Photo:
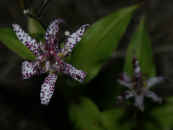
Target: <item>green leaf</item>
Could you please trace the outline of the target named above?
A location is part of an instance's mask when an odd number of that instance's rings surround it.
[[[168,98],[166,102],[166,104],[161,104],[164,105],[160,107],[153,110],[152,113],[153,117],[158,120],[160,125],[163,130],[169,130],[173,129],[173,98],[171,97],[172,98]]]
[[[11,50],[18,54],[20,56],[25,59],[32,60],[35,58],[35,57],[32,52],[17,39],[16,35],[11,28],[0,28],[0,41]]]
[[[141,68],[142,73],[146,75],[148,78],[151,77],[155,76],[156,73],[155,66],[153,63],[152,50],[151,43],[148,32],[146,30],[144,21],[146,20],[143,18],[142,18],[139,25],[133,35],[129,46],[127,52],[126,56],[125,71],[128,75],[132,75],[133,74],[132,59],[135,55],[139,61]]]
[[[28,17],[28,30],[31,35],[37,38],[38,35],[38,38],[42,38],[42,40],[45,34],[45,30],[39,22],[40,21],[38,21],[35,19],[31,17]]]
[[[113,51],[117,48],[119,42],[122,36],[125,32],[128,24],[129,23],[133,13],[136,9],[137,7],[136,5],[130,7],[121,9],[102,19],[98,21],[89,28],[86,32],[83,38],[79,44],[78,43],[72,55],[71,60],[72,64],[78,68],[82,69],[83,71],[87,72],[87,77],[86,81],[88,81],[95,77],[101,68],[102,66],[108,59],[111,55]]]
[[[105,125],[104,124],[104,123],[101,113],[98,109],[97,107],[93,102],[86,98],[82,98],[78,104],[73,104],[69,107],[69,111],[70,119],[75,128],[75,130],[107,130]]]
[[[103,117],[104,115],[105,121],[105,125],[106,123],[109,129],[110,130],[130,130],[132,128],[133,124],[130,122],[128,123],[127,121],[126,123],[124,122],[125,123],[120,122],[120,119],[123,117],[124,111],[119,108],[119,109],[117,108],[113,108],[115,109],[112,109],[102,112]]]

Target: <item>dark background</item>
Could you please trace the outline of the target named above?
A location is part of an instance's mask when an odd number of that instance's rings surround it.
[[[144,1],[122,0],[51,0],[41,12],[39,19],[45,27],[49,22],[55,18],[60,17],[66,21],[68,28],[72,30],[78,27],[82,24],[87,23],[91,24],[102,17],[120,8],[125,7],[134,3],[143,3],[143,10],[133,18],[131,26],[121,42],[120,48],[116,54],[114,54],[108,63],[104,68],[102,74],[109,68],[111,63],[115,64],[114,60],[121,60],[124,58],[125,48],[127,45],[131,35],[132,27],[136,26],[137,17],[142,15],[144,12],[147,16],[147,25],[153,45],[153,52],[159,75],[163,75],[169,79],[169,81],[159,88],[160,95],[165,96],[171,95],[173,91],[172,87],[173,67],[173,19],[173,0],[148,0]],[[21,72],[21,64],[23,60],[21,58],[1,44],[0,45],[0,130],[48,130],[61,128],[62,129],[71,129],[69,121],[68,123],[68,118],[63,96],[60,92],[56,91],[49,106],[47,107],[40,105],[40,101],[39,96],[41,83],[42,83],[45,76],[35,77],[29,80],[22,80]],[[26,16],[22,15],[22,10],[18,0],[0,0],[0,27],[9,27],[13,23],[21,24],[24,28],[26,25]],[[32,8],[39,12],[41,6],[41,1],[25,0],[25,8]]]

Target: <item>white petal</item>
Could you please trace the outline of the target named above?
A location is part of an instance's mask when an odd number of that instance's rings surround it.
[[[123,80],[127,82],[130,82],[131,80],[131,78],[124,72],[122,75],[121,80]]]
[[[134,71],[136,74],[140,73],[141,71],[140,67],[137,63],[138,67],[137,65]]]
[[[142,112],[144,109],[144,96],[142,95],[136,95],[135,98],[135,106],[138,107]]]
[[[133,91],[126,91],[125,94],[125,98],[128,99],[134,96],[135,96]]]
[[[45,39],[48,40],[51,38],[53,38],[54,41],[56,39],[56,35],[59,31],[59,24],[64,22],[63,21],[62,19],[55,19],[55,20],[51,22],[46,31]]]
[[[37,73],[36,68],[36,67],[33,63],[26,61],[25,60],[22,64],[22,71],[23,79],[27,79],[36,74]]]
[[[40,54],[40,46],[38,45],[41,45],[37,43],[35,39],[32,38],[25,32],[24,31],[20,26],[16,24],[12,24],[13,29],[16,34],[17,38],[32,52],[37,56],[41,55]]]
[[[139,63],[139,62],[136,57],[133,57],[133,61],[132,64],[133,62],[134,75],[136,78],[141,78],[142,73],[141,75],[141,69]]]
[[[53,74],[49,74],[48,77],[45,78],[44,82],[41,87],[40,97],[41,103],[41,104],[48,105],[53,94],[55,88],[55,84],[57,79],[57,75]]]
[[[128,89],[132,89],[133,85],[129,76],[125,73],[123,73],[118,81],[120,84],[124,86],[130,88]]]
[[[132,89],[133,85],[132,83],[121,80],[118,80],[119,84],[126,87],[130,89]]]
[[[164,80],[164,77],[153,77],[149,79],[145,82],[147,82],[147,86],[148,88],[152,86],[156,85],[160,83]]]
[[[145,94],[145,96],[150,98],[155,102],[161,103],[162,101],[162,99],[153,92],[151,91],[147,91]]]
[[[64,48],[62,48],[61,52],[65,55],[67,55],[72,52],[72,50],[75,46],[81,39],[81,38],[83,35],[86,29],[86,27],[90,26],[88,24],[84,24],[86,25],[83,25],[75,32],[70,35],[67,39],[66,44],[65,42]]]

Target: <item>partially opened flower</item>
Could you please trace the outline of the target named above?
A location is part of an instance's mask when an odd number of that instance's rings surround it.
[[[165,79],[162,77],[154,77],[147,79],[149,80],[144,80],[142,75],[140,67],[137,59],[134,56],[133,61],[133,66],[134,72],[132,78],[127,75],[126,73],[123,73],[122,77],[118,80],[120,84],[128,88],[130,90],[125,91],[122,96],[117,97],[122,100],[123,99],[128,99],[134,97],[134,102],[135,106],[139,108],[142,112],[144,109],[144,97],[146,97],[150,98],[155,102],[161,103],[162,101],[162,99],[155,94],[155,93],[150,90],[151,87],[163,81]]]
[[[85,79],[86,75],[86,73],[81,70],[76,69],[76,68],[69,64],[63,61],[63,58],[71,53],[76,44],[80,41],[88,25],[83,25],[76,31],[70,35],[69,35],[67,39],[64,43],[64,47],[60,49],[60,43],[56,42],[59,40],[56,35],[59,31],[59,24],[63,23],[63,19],[56,19],[49,25],[46,31],[45,38],[45,43],[38,42],[30,36],[25,32],[22,29],[19,25],[15,24],[12,25],[14,31],[15,31],[18,38],[31,52],[33,52],[36,57],[36,58],[33,62],[25,61],[22,64],[22,74],[24,79],[27,79],[36,74],[44,73],[48,73],[48,78],[47,76],[45,80],[41,87],[41,91],[40,96],[42,105],[43,104],[48,104],[53,94],[54,89],[56,80],[57,80],[57,73],[61,72],[72,77],[74,79],[80,82],[81,82]]]

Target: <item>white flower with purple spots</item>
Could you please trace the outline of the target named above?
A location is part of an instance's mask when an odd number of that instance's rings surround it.
[[[76,68],[71,65],[64,62],[63,59],[66,56],[70,55],[70,54],[75,46],[81,39],[88,25],[83,25],[75,32],[71,34],[69,34],[67,39],[64,43],[64,47],[62,48],[61,49],[59,43],[56,42],[59,40],[56,35],[59,31],[59,24],[63,23],[63,19],[57,19],[52,22],[51,22],[46,31],[45,38],[46,42],[44,43],[39,43],[25,32],[23,30],[19,25],[15,24],[12,25],[13,29],[16,34],[17,38],[32,52],[33,52],[36,57],[36,58],[33,62],[25,61],[22,64],[22,71],[23,79],[27,79],[36,74],[43,73],[49,73],[41,87],[40,97],[41,101],[41,104],[43,104],[47,105],[49,102],[53,94],[56,80],[57,80],[57,73],[61,72],[72,77],[74,79],[80,82],[81,82],[85,79],[86,75],[86,73],[81,70],[76,69]]]
[[[133,65],[134,73],[132,78],[131,78],[125,73],[123,73],[122,77],[118,80],[120,84],[128,88],[130,90],[125,91],[122,95],[117,98],[121,100],[126,99],[128,99],[134,97],[134,105],[140,109],[142,112],[144,109],[144,97],[146,97],[150,98],[155,102],[161,103],[162,101],[162,99],[155,94],[155,93],[150,90],[151,87],[162,82],[165,79],[162,77],[153,77],[147,80],[143,80],[142,74],[141,71],[138,60],[137,60],[135,56],[133,59]]]

